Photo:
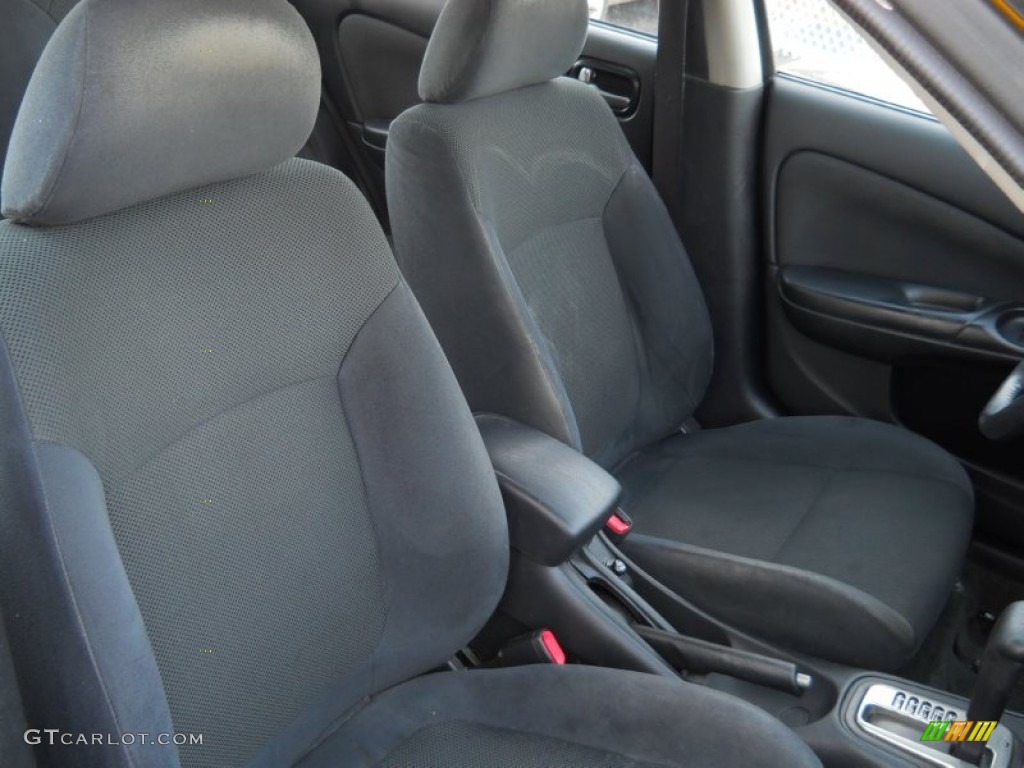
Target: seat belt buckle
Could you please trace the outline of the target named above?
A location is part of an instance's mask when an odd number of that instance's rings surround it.
[[[512,667],[533,664],[548,664],[565,665],[567,659],[566,655],[555,635],[550,629],[541,629],[515,638],[508,642],[498,653],[495,659],[495,665],[502,667]]]
[[[617,508],[609,517],[604,526],[606,533],[616,542],[620,541],[626,537],[632,529],[633,525],[633,521],[621,508]]]

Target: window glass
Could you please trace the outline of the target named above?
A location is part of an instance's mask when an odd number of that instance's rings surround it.
[[[658,24],[658,0],[589,0],[591,18],[601,20],[637,31],[656,36]]]
[[[910,88],[826,0],[763,0],[767,14],[777,70],[809,80],[845,89],[898,105],[921,111],[929,111]]]

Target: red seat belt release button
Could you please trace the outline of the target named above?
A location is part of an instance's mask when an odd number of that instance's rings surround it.
[[[546,655],[551,663],[563,666],[566,662],[566,655],[555,635],[550,629],[541,630],[540,637],[540,642]]]
[[[606,529],[612,534],[618,537],[624,537],[632,530],[632,521],[620,508],[610,516],[605,525]]]
[[[567,661],[567,655],[551,629],[537,629],[509,641],[498,653],[494,660],[486,666],[510,667],[534,664],[549,664],[564,665]]]

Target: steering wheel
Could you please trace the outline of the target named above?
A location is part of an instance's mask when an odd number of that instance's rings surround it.
[[[987,404],[979,417],[979,429],[990,440],[1004,440],[1024,433],[1024,362],[1021,362]]]

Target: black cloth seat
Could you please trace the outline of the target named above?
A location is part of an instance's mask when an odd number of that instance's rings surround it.
[[[755,628],[762,636],[815,655],[837,655],[854,664],[898,667],[926,635],[956,579],[964,542],[970,537],[972,490],[965,472],[953,458],[933,444],[901,429],[868,420],[840,417],[796,417],[758,422],[670,438],[632,455],[618,472],[636,528],[624,547],[660,579],[699,606],[739,626]]]
[[[329,737],[297,766],[311,768],[371,764],[387,768],[457,768],[541,766],[548,768],[648,768],[655,766],[800,766],[817,764],[792,733],[778,727],[777,721],[731,697],[647,675],[595,668],[561,668],[549,665],[462,674],[443,673],[422,678],[380,695]],[[726,723],[741,722],[742,738],[729,738]]]
[[[312,128],[321,98],[318,59],[308,27],[285,0],[83,0],[60,24],[40,58],[16,121],[3,177],[0,252],[0,601],[28,727],[62,733],[36,750],[40,768],[229,768],[233,766],[390,766],[723,765],[821,766],[795,734],[750,705],[673,679],[573,666],[433,674],[484,627],[504,592],[510,556],[506,519],[494,473],[470,410],[434,336],[399,272],[380,227],[354,184],[333,168],[293,158]]]
[[[587,14],[584,0],[448,0],[429,44],[418,84],[424,102],[393,122],[388,143],[387,186],[396,257],[437,334],[474,411],[505,415],[556,436],[620,476],[638,532],[629,544],[631,555],[681,593],[744,631],[829,659],[883,669],[897,668],[918,649],[948,596],[970,539],[974,500],[965,473],[952,457],[906,430],[862,420],[792,419],[677,436],[702,401],[713,363],[711,323],[697,279],[664,206],[598,90],[561,75],[576,61],[586,34]]]

